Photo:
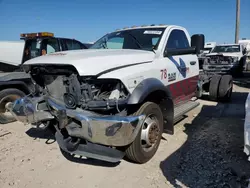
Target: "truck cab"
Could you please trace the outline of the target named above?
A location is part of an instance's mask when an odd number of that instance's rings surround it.
[[[74,39],[66,38],[54,37],[54,33],[44,32],[42,33],[35,33],[21,34],[21,39],[26,41],[25,42],[25,50],[23,56],[22,63],[23,63],[28,60],[39,56],[56,52],[61,51],[73,50],[82,49],[87,49],[87,47],[82,43]]]
[[[21,41],[13,42],[15,41],[0,41],[0,49],[2,53],[0,53],[0,64],[1,65],[0,71],[5,72],[10,72],[18,70],[18,67],[26,61],[34,58],[43,55],[55,52],[71,50],[84,49],[88,48],[86,45],[75,39],[58,37],[54,37],[54,33],[48,32],[40,32],[36,33],[26,33],[20,34]]]

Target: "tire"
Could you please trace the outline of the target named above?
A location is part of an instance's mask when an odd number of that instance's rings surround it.
[[[220,75],[216,75],[212,77],[210,81],[209,88],[209,97],[211,100],[215,100],[215,102],[218,98],[218,91],[221,78],[221,76]]]
[[[161,138],[163,131],[163,115],[161,110],[159,106],[156,104],[152,102],[145,102],[139,109],[139,110],[132,115],[142,115],[142,114],[146,115],[146,118],[138,134],[135,139],[129,147],[125,150],[126,156],[129,159],[134,162],[141,164],[148,162],[155,154],[160,144]],[[149,136],[149,134],[145,134],[146,132],[151,133],[149,132],[153,133],[153,137],[155,137],[154,141],[155,141],[153,145],[149,148],[148,149],[144,148],[147,144],[144,145],[142,138],[142,135],[145,135]],[[155,123],[148,123],[146,122],[151,122],[150,121]],[[153,131],[156,126],[157,128],[154,130],[158,131]],[[148,129],[151,127],[153,129]],[[147,131],[147,130],[151,130],[152,131]],[[151,139],[147,139],[148,141]],[[146,129],[144,128],[147,127]]]
[[[226,75],[222,76],[219,86],[219,92],[218,96],[220,101],[225,102],[229,102],[231,99],[233,87],[233,79],[231,75]]]
[[[8,102],[14,102],[16,99],[21,98],[25,96],[25,93],[18,89],[10,88],[9,89],[5,89],[1,91],[0,92],[0,122],[1,124],[5,124],[10,123],[16,121],[16,120],[12,115],[8,115],[6,114],[6,110],[5,106],[7,103]]]

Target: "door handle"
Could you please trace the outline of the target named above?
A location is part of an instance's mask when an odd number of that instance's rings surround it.
[[[192,61],[191,60],[190,65],[195,65],[196,63],[196,61]]]

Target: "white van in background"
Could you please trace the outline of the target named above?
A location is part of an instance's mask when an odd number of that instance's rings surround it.
[[[204,48],[203,53],[206,54],[210,52],[216,45],[216,42],[206,42],[204,46]]]

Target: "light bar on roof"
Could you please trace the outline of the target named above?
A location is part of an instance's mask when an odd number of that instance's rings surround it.
[[[36,33],[26,33],[20,34],[20,37],[24,38],[28,38],[41,37],[54,37],[54,33],[48,32],[40,32]]]

